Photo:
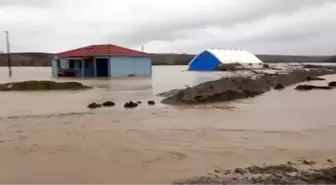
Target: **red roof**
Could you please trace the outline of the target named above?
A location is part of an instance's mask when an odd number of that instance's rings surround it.
[[[119,56],[149,56],[149,54],[142,52],[130,49],[129,49],[114,45],[92,45],[90,46],[84,47],[56,54],[57,56],[61,58],[76,57],[85,57],[104,56],[108,56],[112,55]]]

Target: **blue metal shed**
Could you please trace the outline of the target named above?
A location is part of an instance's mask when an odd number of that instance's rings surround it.
[[[227,64],[238,64],[245,67],[252,68],[258,68],[262,67],[262,61],[253,54],[249,52],[244,50],[226,49],[209,49],[204,51],[195,57],[194,58],[189,64],[189,70],[196,71],[213,71],[217,70],[220,66]]]

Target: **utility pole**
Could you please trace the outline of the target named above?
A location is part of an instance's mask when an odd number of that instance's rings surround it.
[[[12,77],[11,61],[10,47],[9,38],[9,32],[7,31],[5,31],[6,35],[6,39],[7,51],[7,59],[8,63],[9,77]]]

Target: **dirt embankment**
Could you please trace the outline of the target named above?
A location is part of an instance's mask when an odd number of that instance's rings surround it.
[[[276,74],[260,73],[256,74],[252,77],[247,77],[239,76],[241,77],[224,78],[214,81],[203,83],[194,87],[190,87],[183,89],[179,89],[159,94],[161,96],[165,97],[162,101],[162,103],[167,104],[177,105],[182,104],[193,104],[213,102],[229,101],[237,99],[253,97],[260,95],[274,88],[279,90],[291,85],[312,79],[315,77],[320,76],[331,74],[336,74],[336,68],[327,67],[327,68],[296,69],[290,72],[283,74]]]
[[[237,168],[232,170],[228,170],[222,171],[217,169],[205,176],[179,181],[173,184],[336,184],[336,167],[332,160],[328,159],[324,164],[306,160],[294,162],[288,162],[287,164],[273,165],[256,166],[252,166],[245,168]]]
[[[14,82],[10,83],[0,84],[0,91],[36,91],[55,90],[75,90],[90,89],[91,87],[83,85],[83,84],[76,82],[64,82],[44,81],[24,81],[22,82]]]

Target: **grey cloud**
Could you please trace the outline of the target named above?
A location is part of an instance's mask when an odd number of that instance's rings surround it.
[[[328,42],[333,39],[336,31],[335,21],[336,13],[336,2],[332,0],[296,0],[292,1],[280,0],[191,0],[181,5],[177,0],[161,5],[154,1],[145,1],[130,0],[117,9],[109,8],[106,3],[117,6],[118,0],[112,1],[98,0],[94,2],[89,0],[76,1],[72,0],[34,0],[0,0],[4,4],[0,5],[0,15],[11,15],[12,19],[0,18],[0,29],[10,29],[13,46],[13,51],[37,51],[56,52],[90,44],[103,44],[108,43],[138,48],[144,44],[147,52],[155,52],[195,53],[203,49],[217,47],[243,48],[258,53],[279,53],[284,54],[307,53],[318,54],[322,53],[333,54],[336,49],[336,45]],[[83,2],[81,7],[69,8],[79,2]],[[1,9],[3,5],[12,7],[5,12],[7,8]],[[21,6],[31,6],[36,8],[25,8]],[[89,15],[84,12],[93,11]],[[22,14],[16,12],[27,11]],[[47,39],[49,44],[44,44]],[[316,46],[314,51],[311,46]],[[15,9],[15,13],[9,12]],[[21,15],[27,15],[25,19]],[[119,12],[112,14],[108,12]]]
[[[243,46],[249,49],[254,51],[256,53],[265,54],[280,54],[303,55],[336,55],[336,43],[330,42],[330,35],[321,35],[317,37],[310,37],[307,39],[294,42],[291,41],[274,43],[275,42],[262,41],[257,45],[249,43],[247,43]]]
[[[47,0],[0,0],[0,9],[1,7],[12,6],[23,6],[40,7],[46,7],[51,6],[55,3],[53,1]]]
[[[217,26],[228,29],[233,26],[259,20],[266,17],[284,14],[290,14],[312,6],[322,5],[325,3],[332,3],[335,1],[329,0],[322,0],[318,1],[314,0],[297,0],[289,2],[290,1],[276,0],[253,0],[249,1],[241,0],[236,1],[229,7],[225,4],[220,4],[220,1],[212,0],[213,6],[207,7],[204,8],[204,12],[198,12],[190,16],[186,15],[178,17],[175,19],[166,20],[164,19],[159,21],[147,23],[146,22],[133,24],[130,31],[123,31],[123,33],[110,35],[110,40],[115,40],[119,38],[125,44],[141,44],[153,40],[169,41],[177,39],[184,39],[189,37],[188,32],[197,29],[202,29],[213,26]]]

